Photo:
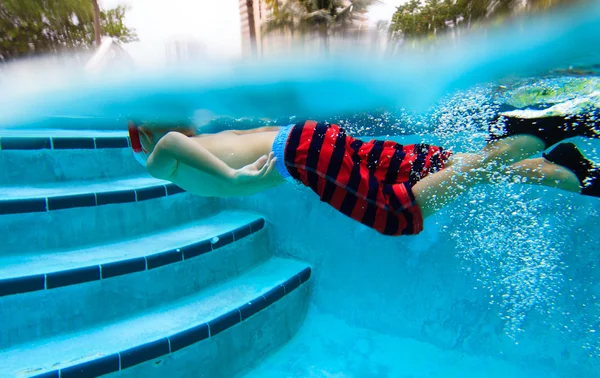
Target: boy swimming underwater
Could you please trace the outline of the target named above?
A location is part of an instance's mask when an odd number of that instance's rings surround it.
[[[392,141],[374,140],[368,142],[353,138],[337,125],[310,121],[284,127],[265,127],[244,131],[224,131],[219,133],[198,135],[190,128],[151,129],[130,124],[129,129],[133,149],[152,176],[169,181],[196,195],[226,197],[251,195],[290,181],[298,181],[312,189],[320,198],[342,213],[386,235],[413,235],[423,231],[423,219],[455,200],[476,184],[495,183],[499,174],[504,178],[527,178],[526,183],[557,188],[585,195],[600,197],[600,169],[582,156],[573,143],[561,143],[541,158],[530,157],[567,138],[578,136],[593,138],[600,137],[596,123],[572,122],[563,117],[522,119],[508,116],[502,117],[504,123],[500,133],[492,134],[486,146],[477,154],[453,154],[441,147],[424,144],[401,145]]]

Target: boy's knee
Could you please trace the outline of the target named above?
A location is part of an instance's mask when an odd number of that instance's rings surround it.
[[[543,150],[544,144],[542,140],[536,136],[524,134],[520,134],[495,141],[487,145],[484,150],[485,160],[490,162],[498,159],[510,161],[519,160],[524,157],[537,153]]]

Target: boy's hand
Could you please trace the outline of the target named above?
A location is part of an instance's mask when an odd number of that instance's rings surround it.
[[[276,159],[272,151],[268,156],[264,156],[260,157],[257,161],[253,163],[234,171],[232,179],[235,184],[249,184],[257,181],[269,175],[273,170],[275,165]]]
[[[156,144],[153,134],[145,129],[141,128],[138,128],[139,132],[140,140],[140,142],[145,152],[146,151],[149,155],[153,151]]]

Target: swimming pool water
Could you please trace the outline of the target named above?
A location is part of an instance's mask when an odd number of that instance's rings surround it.
[[[291,184],[245,199],[199,199],[181,194],[174,187],[147,178],[123,145],[101,152],[103,130],[115,130],[115,138],[124,138],[120,131],[129,116],[193,118],[198,109],[212,111],[217,118],[200,129],[205,131],[292,123],[304,116],[336,122],[356,136],[392,139],[401,143],[423,142],[445,146],[459,152],[475,152],[485,144],[488,123],[506,106],[540,109],[579,101],[573,111],[592,114],[600,105],[598,74],[538,76],[547,69],[597,58],[599,15],[589,12],[572,24],[556,24],[557,18],[531,24],[532,37],[507,46],[497,42],[519,35],[516,30],[499,39],[470,41],[491,50],[473,51],[460,44],[451,56],[442,48],[437,54],[409,55],[404,63],[382,62],[380,69],[363,77],[356,73],[375,62],[360,59],[341,70],[336,60],[316,61],[304,71],[299,61],[275,61],[263,66],[239,66],[240,71],[211,67],[189,82],[185,82],[195,71],[142,74],[104,84],[97,77],[78,85],[75,75],[66,81],[15,89],[14,97],[0,99],[0,124],[14,130],[0,132],[0,138],[29,136],[79,137],[70,144],[93,142],[91,147],[27,151],[3,149],[0,153],[2,204],[14,198],[46,207],[37,213],[9,215],[0,224],[4,236],[1,267],[25,275],[32,266],[45,274],[45,269],[79,268],[89,258],[72,258],[78,250],[61,255],[67,247],[102,252],[104,260],[130,256],[128,275],[106,283],[101,281],[103,259],[90,259],[99,273],[93,280],[85,277],[53,295],[46,283],[36,293],[6,300],[5,314],[35,321],[38,314],[45,324],[29,325],[24,319],[2,342],[7,351],[14,333],[21,343],[75,331],[88,338],[132,313],[142,318],[146,309],[160,319],[158,307],[190,295],[205,301],[204,290],[234,277],[240,281],[235,306],[224,300],[226,310],[239,311],[240,327],[227,318],[209,320],[223,329],[223,337],[204,349],[199,342],[192,351],[143,364],[145,376],[165,376],[160,364],[174,376],[195,376],[194,352],[216,362],[211,374],[220,375],[218,365],[233,361],[239,352],[251,361],[223,370],[253,377],[454,377],[597,377],[600,367],[600,199],[514,182],[477,187],[426,221],[424,233],[414,237],[391,238],[379,235],[327,207],[307,188]],[[218,243],[228,246],[223,254],[185,266],[186,225],[219,210],[231,220],[198,225],[212,229],[203,246],[214,252]],[[279,298],[254,321],[241,322],[245,301],[268,291]],[[247,244],[235,243],[256,230],[237,210],[246,210],[266,220],[266,231]],[[573,139],[586,156],[600,164],[600,140]],[[142,234],[146,241],[159,235],[170,250],[143,251],[132,246]],[[253,267],[282,267],[278,273],[247,273]],[[50,310],[62,311],[56,300],[70,308],[56,320]],[[131,244],[108,247],[106,243],[129,238]],[[150,329],[161,335],[161,327],[144,317]],[[301,289],[284,298],[280,292],[297,286]],[[311,266],[310,281],[296,279]],[[520,74],[511,80],[494,81],[508,73]],[[107,298],[105,324],[102,303],[95,297]],[[411,78],[401,70],[422,69]],[[30,303],[48,301],[47,311]],[[49,132],[49,126],[78,130]],[[183,328],[171,323],[174,332]],[[256,298],[267,301],[267,293]]]
[[[420,236],[391,239],[378,235],[315,201],[313,193],[301,188],[287,188],[258,196],[252,200],[226,201],[240,207],[258,210],[267,215],[275,230],[278,253],[310,262],[315,268],[315,286],[312,302],[318,310],[352,325],[344,330],[334,331],[331,340],[321,334],[312,351],[311,347],[315,330],[306,330],[288,349],[321,355],[318,348],[333,347],[325,354],[333,359],[321,372],[316,364],[310,376],[364,376],[378,376],[369,353],[361,357],[364,362],[363,368],[340,365],[335,355],[352,360],[360,356],[343,353],[343,345],[353,348],[351,335],[364,329],[375,331],[376,354],[388,352],[386,345],[399,353],[412,347],[395,338],[408,338],[425,342],[444,351],[473,358],[472,367],[482,365],[470,376],[570,376],[593,377],[597,373],[599,352],[598,323],[600,309],[597,299],[600,292],[599,245],[598,241],[600,206],[596,198],[584,197],[551,189],[531,187],[518,183],[507,183],[502,185],[478,187],[425,222],[425,230]],[[446,365],[431,361],[439,370],[418,370],[402,357],[398,357],[406,369],[394,364],[380,366],[383,376],[462,376],[465,367],[447,354],[424,350],[436,361],[454,361]],[[279,355],[273,361],[279,366],[288,366],[294,358]],[[338,341],[338,334],[350,337],[345,343]],[[493,364],[507,363],[506,371]],[[308,370],[295,360],[301,372]],[[326,333],[330,330],[326,325],[320,331]],[[489,358],[496,362],[487,364]]]

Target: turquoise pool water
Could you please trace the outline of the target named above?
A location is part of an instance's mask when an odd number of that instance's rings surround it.
[[[426,220],[424,233],[414,238],[384,238],[346,219],[324,205],[311,203],[311,193],[299,188],[269,194],[246,205],[240,200],[237,205],[260,210],[269,216],[278,232],[281,251],[315,265],[317,282],[307,327],[279,354],[266,361],[251,377],[274,377],[294,370],[298,376],[333,377],[435,377],[507,377],[593,377],[597,375],[600,349],[599,329],[600,259],[599,225],[600,205],[599,199],[526,184],[519,181],[477,187],[430,219]],[[407,144],[422,141],[448,146],[458,151],[475,151],[484,146],[489,121],[507,104],[527,100],[529,108],[544,109],[588,96],[599,83],[597,76],[561,76],[514,83],[511,91],[497,85],[484,85],[448,96],[428,113],[381,113],[337,119],[358,134],[375,135]],[[593,161],[600,159],[600,140],[577,138],[571,140]],[[427,135],[394,135],[388,131],[397,129],[427,129]],[[559,93],[567,87],[582,89],[579,95]],[[536,99],[520,97],[523,93],[535,93]],[[293,197],[300,198],[299,202],[286,200]]]
[[[123,376],[139,376],[360,377],[597,377],[600,364],[600,199],[512,181],[476,188],[426,221],[424,232],[416,237],[391,238],[379,235],[325,206],[308,189],[290,184],[246,199],[198,199],[148,177],[135,163],[125,141],[124,124],[128,118],[195,121],[205,131],[289,123],[307,117],[338,123],[356,136],[391,139],[404,144],[420,142],[442,145],[458,152],[474,152],[484,146],[489,122],[503,109],[516,108],[542,110],[557,107],[565,114],[593,114],[600,106],[600,77],[593,66],[600,62],[600,9],[595,1],[582,10],[519,23],[520,28],[501,28],[426,52],[409,50],[405,56],[378,61],[343,56],[317,59],[299,57],[167,71],[115,73],[93,77],[55,67],[3,78],[2,88],[13,95],[0,97],[0,162],[1,206],[16,198],[28,206],[41,199],[43,211],[4,207],[0,227],[5,240],[0,255],[0,314],[11,320],[0,340],[1,364],[6,372],[30,375],[101,356],[103,365],[118,353],[116,372],[133,353],[122,352],[168,338],[168,349],[143,360],[139,370],[122,370]],[[223,328],[222,338],[175,353],[170,344],[199,321]],[[283,287],[288,290],[301,274],[304,285],[252,318],[243,319],[242,307]],[[50,288],[52,274],[79,268],[89,272],[90,265],[98,269],[97,283],[85,277],[62,288]],[[8,150],[4,137],[53,137],[42,150]],[[39,291],[13,293],[10,279],[42,274],[45,278]],[[574,142],[590,160],[600,163],[600,140],[574,138]],[[185,252],[199,240],[213,252],[208,262],[200,259],[186,266]],[[12,367],[18,357],[40,352],[40,367],[33,363],[24,371]],[[103,281],[115,260],[127,261],[129,274]],[[221,311],[239,311],[240,322],[222,325]],[[257,233],[256,222],[266,227],[246,244],[235,244],[251,231]],[[572,65],[584,67],[585,73],[549,72]],[[68,137],[72,147],[59,151],[56,137]],[[202,312],[200,321],[189,312]]]

